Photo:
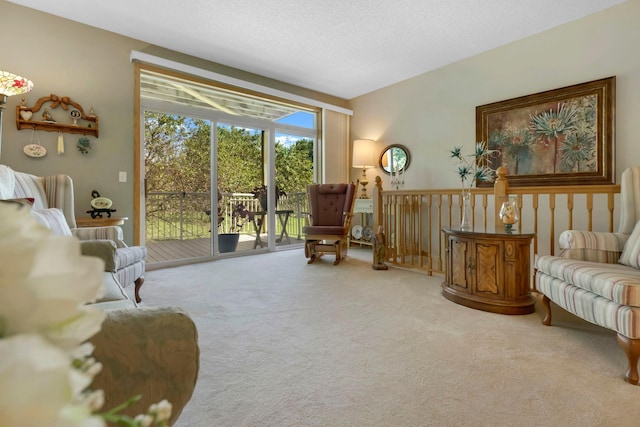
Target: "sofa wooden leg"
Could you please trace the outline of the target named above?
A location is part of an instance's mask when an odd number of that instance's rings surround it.
[[[637,364],[640,357],[640,339],[632,339],[617,333],[617,341],[619,345],[626,354],[628,361],[628,368],[625,374],[625,381],[636,386],[639,381],[639,377]]]
[[[140,289],[144,282],[144,278],[142,277],[140,277],[134,281],[135,287],[135,292],[134,290],[135,295],[135,299],[137,303],[140,303],[141,301],[140,294],[139,296]]]
[[[542,296],[542,300],[541,301],[545,310],[545,316],[542,322],[544,325],[549,326],[551,325],[552,318],[551,311],[551,307],[550,300],[547,296],[543,294]]]

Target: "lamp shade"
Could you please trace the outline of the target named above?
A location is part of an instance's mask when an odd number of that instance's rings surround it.
[[[375,141],[366,139],[356,140],[353,143],[353,155],[352,166],[355,168],[361,168],[366,169],[375,167],[377,161],[375,148]]]
[[[9,96],[17,95],[25,93],[30,91],[33,87],[33,83],[29,80],[9,72],[3,71],[0,70],[0,95]]]

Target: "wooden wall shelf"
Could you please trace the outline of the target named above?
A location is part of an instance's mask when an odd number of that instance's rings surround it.
[[[99,125],[98,117],[92,114],[86,115],[82,107],[78,104],[67,97],[58,97],[57,95],[51,94],[50,96],[40,98],[33,107],[26,107],[23,100],[23,105],[16,106],[16,125],[18,130],[28,129],[77,134],[90,135],[94,136],[98,139]],[[69,121],[68,123],[63,123],[56,121],[49,121],[35,120],[35,113],[40,112],[41,108],[48,102],[52,103],[48,109],[55,110],[58,106],[65,110],[69,110],[70,106],[79,111],[79,116],[74,123],[74,119],[67,113],[65,119]],[[30,116],[28,119],[22,116]],[[47,109],[43,109],[42,114]]]

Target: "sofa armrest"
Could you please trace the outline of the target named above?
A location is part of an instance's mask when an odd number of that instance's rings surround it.
[[[559,240],[559,244],[561,251],[560,256],[567,258],[577,259],[594,262],[617,263],[625,243],[629,236],[628,234],[617,233],[597,232],[568,230],[561,233]]]
[[[166,399],[171,403],[173,408],[169,426],[174,423],[193,394],[199,370],[199,349],[196,325],[186,312],[176,307],[148,307],[111,310],[105,310],[107,316],[100,331],[91,340],[95,347],[93,354],[97,361],[102,363],[103,369],[94,379],[91,388],[104,390],[105,399],[104,410],[109,410],[138,394],[142,395],[141,400],[121,412],[131,416],[146,412],[150,404]]]
[[[85,241],[80,241],[81,253],[86,256],[92,256],[100,258],[105,262],[105,271],[112,272],[116,272],[117,260],[117,248],[115,243],[111,240],[87,240]]]
[[[71,230],[73,235],[82,241],[91,240],[113,240],[118,248],[127,247],[124,241],[123,232],[119,226],[104,226],[102,227],[88,227],[76,228]]]

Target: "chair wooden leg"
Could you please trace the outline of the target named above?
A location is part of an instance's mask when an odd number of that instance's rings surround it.
[[[550,300],[546,295],[542,295],[542,299],[541,301],[545,310],[545,316],[542,322],[544,325],[549,326],[551,325],[552,316],[551,313],[551,309]]]
[[[311,264],[312,263],[317,259],[317,255],[316,246],[318,242],[316,241],[308,241],[306,242],[305,243],[305,257],[309,259],[307,263],[307,264]]]
[[[141,302],[141,298],[139,294],[141,286],[142,286],[144,282],[144,278],[142,277],[140,277],[134,281],[135,287],[135,292],[134,290],[135,295],[135,299],[137,303],[140,303]]]
[[[626,354],[628,361],[628,368],[625,374],[625,381],[636,386],[639,381],[639,377],[637,364],[640,357],[640,339],[632,339],[617,333],[617,341],[619,345]]]

